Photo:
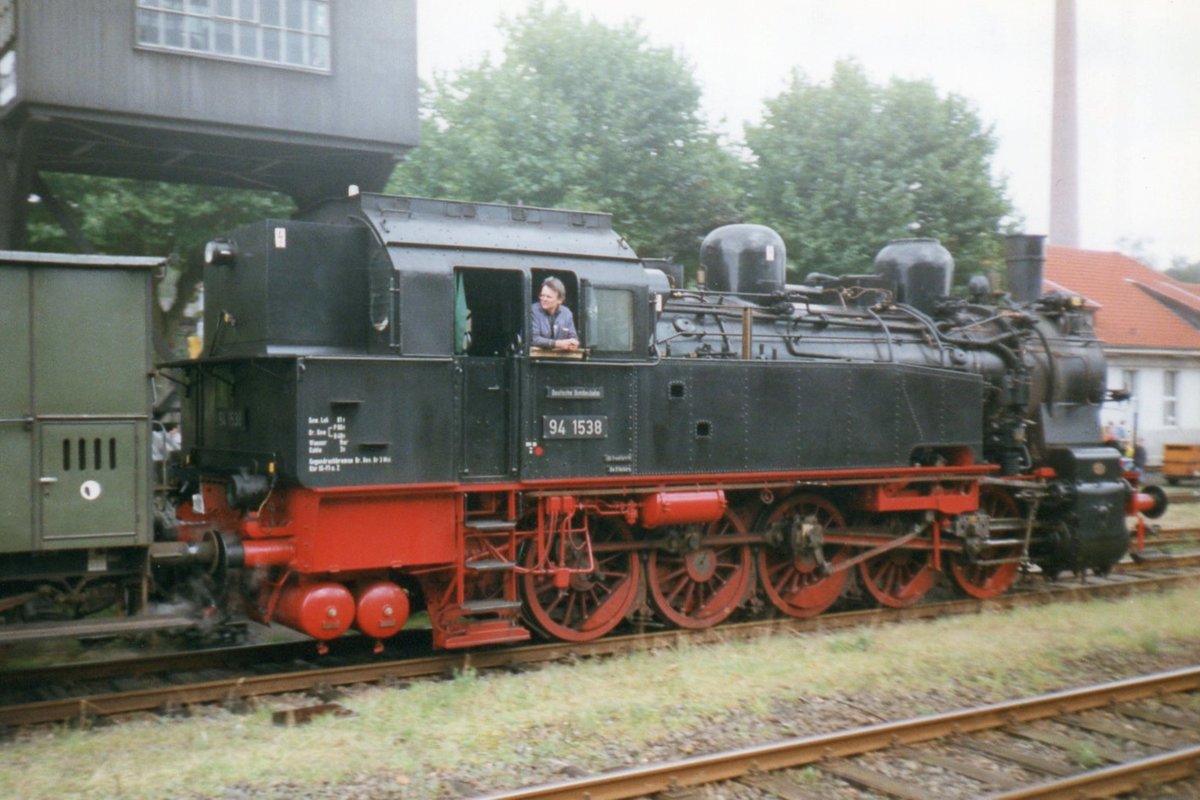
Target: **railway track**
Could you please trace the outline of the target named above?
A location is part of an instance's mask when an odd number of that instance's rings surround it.
[[[1179,544],[1193,544],[1200,543],[1200,528],[1192,527],[1156,528],[1148,529],[1145,539],[1146,545]]]
[[[1200,489],[1194,485],[1190,486],[1179,486],[1173,487],[1162,485],[1161,487],[1165,493],[1170,504],[1184,504],[1200,502]]]
[[[307,662],[314,658],[313,640],[303,638],[294,641],[194,650],[175,651],[139,657],[43,666],[27,670],[0,670],[4,688],[10,695],[15,691],[51,686],[62,686],[91,681],[128,680],[148,675],[251,668],[272,672],[286,671],[279,666]],[[831,629],[846,625],[871,624],[889,614],[885,609],[828,614],[816,621],[780,620],[721,626],[720,631],[754,632],[764,625],[772,628],[785,626],[792,630]],[[1163,571],[1166,579],[1174,579],[1169,571],[1200,567],[1200,553],[1164,555],[1149,553],[1138,560],[1118,563],[1114,568],[1117,575]],[[433,654],[429,633],[427,629],[409,629],[389,641],[385,657],[392,660],[427,657]],[[361,661],[380,662],[369,639],[348,637],[340,642],[336,653],[319,659],[326,666],[343,666]],[[963,600],[956,603],[927,604],[916,608],[889,612],[893,615],[925,618],[927,613],[970,613],[971,601]],[[1088,591],[1120,591],[1113,579],[1106,584],[1091,586]],[[1065,582],[1052,586],[1059,591],[1074,591],[1073,584]],[[689,635],[684,630],[661,634],[673,639]],[[1005,604],[1005,597],[990,601],[992,607]],[[5,705],[6,696],[0,692],[0,708]]]
[[[1046,798],[1105,797],[1200,774],[1200,668],[1191,668],[1002,703],[807,737],[492,795],[490,800],[546,800],[587,797],[591,800],[614,800],[660,794],[677,800],[701,794],[687,791],[714,784],[739,784],[738,795],[809,800],[837,793],[839,797],[866,796],[923,800],[930,797]]]
[[[987,601],[963,600],[932,602],[904,609],[868,609],[829,614],[809,619],[782,618],[724,625],[705,630],[644,631],[582,643],[553,643],[514,648],[430,654],[427,632],[415,630],[389,651],[405,657],[383,660],[369,655],[365,646],[357,658],[353,653],[339,654],[339,659],[313,659],[312,643],[237,649],[204,654],[184,653],[138,659],[0,673],[9,693],[0,704],[0,727],[68,721],[86,726],[101,718],[132,712],[167,712],[194,704],[223,703],[237,708],[253,698],[300,692],[319,694],[353,684],[394,682],[452,675],[464,669],[519,668],[571,658],[608,655],[674,646],[685,640],[691,644],[757,637],[776,631],[800,632],[829,631],[1039,604],[1121,596],[1183,585],[1200,580],[1200,555],[1177,557],[1164,556],[1123,564],[1109,577],[1051,584],[1035,580],[1032,587]]]

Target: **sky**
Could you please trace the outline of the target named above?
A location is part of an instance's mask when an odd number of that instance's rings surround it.
[[[740,141],[744,124],[760,120],[763,101],[783,91],[794,68],[813,81],[826,82],[837,59],[854,58],[876,84],[897,78],[931,81],[939,91],[967,97],[998,140],[992,172],[1005,181],[1025,233],[1048,233],[1054,0],[744,0],[734,3],[693,0],[563,0],[567,6],[610,26],[637,19],[652,46],[673,48],[693,64],[709,122],[732,139]],[[1168,268],[1175,257],[1200,262],[1200,4],[1197,0],[1076,0],[1078,64],[1080,247],[1137,254],[1158,268]],[[423,80],[475,65],[487,54],[499,56],[504,39],[496,26],[501,17],[519,15],[529,0],[418,0],[418,64]]]

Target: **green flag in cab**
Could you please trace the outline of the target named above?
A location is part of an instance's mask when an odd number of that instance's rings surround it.
[[[455,353],[460,355],[466,353],[470,346],[472,329],[471,312],[467,304],[463,275],[460,271],[456,276],[455,309]]]

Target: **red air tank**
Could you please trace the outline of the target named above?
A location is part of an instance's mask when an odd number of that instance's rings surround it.
[[[408,597],[402,588],[389,581],[377,581],[361,585],[355,593],[356,612],[355,617],[355,627],[365,635],[378,639],[388,638],[398,633],[407,621],[410,609]]]
[[[286,588],[281,592],[274,613],[274,619],[319,640],[329,640],[344,634],[354,621],[355,609],[354,598],[345,586],[332,582],[304,583]]]
[[[670,525],[713,522],[721,518],[725,511],[727,503],[723,490],[687,491],[661,492],[648,495],[640,504],[642,524],[649,529]]]

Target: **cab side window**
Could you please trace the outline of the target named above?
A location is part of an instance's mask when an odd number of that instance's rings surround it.
[[[586,311],[586,320],[584,345],[589,349],[603,352],[628,353],[633,350],[635,320],[634,315],[634,293],[630,290],[588,286],[585,291]]]

